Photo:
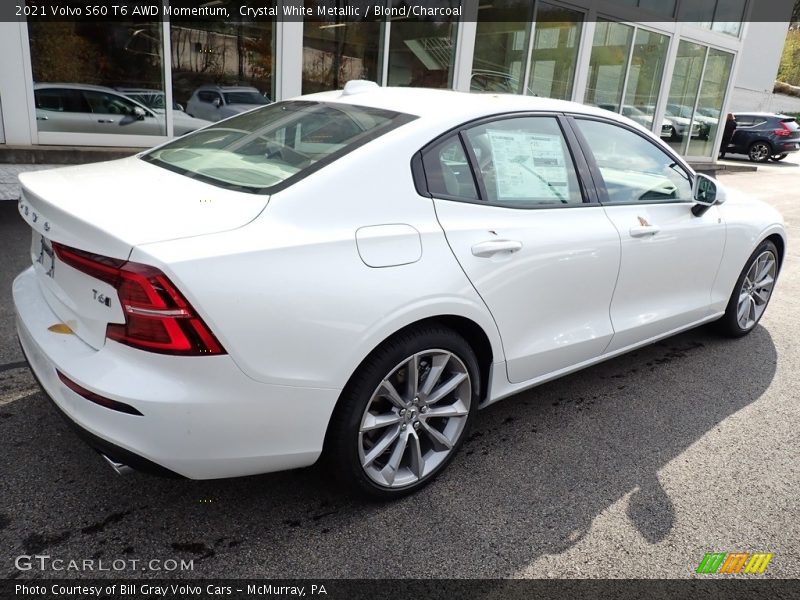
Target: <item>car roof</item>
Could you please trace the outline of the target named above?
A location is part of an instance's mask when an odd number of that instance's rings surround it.
[[[600,116],[628,123],[634,122],[628,118],[613,112],[594,107],[567,101],[539,97],[508,94],[465,92],[438,89],[403,87],[381,87],[376,86],[364,86],[354,93],[348,93],[341,90],[313,94],[295,98],[320,101],[353,104],[415,115],[423,119],[440,120],[444,117],[460,121],[465,121],[495,114],[529,111],[542,112],[569,112]]]
[[[254,91],[258,92],[257,88],[250,86],[229,86],[207,85],[199,86],[196,91]]]
[[[109,87],[100,86],[88,84],[64,83],[50,83],[43,82],[39,83],[34,83],[34,89],[50,89],[54,88],[87,90],[107,92],[118,94],[122,93],[121,90],[117,90]]]
[[[734,112],[733,114],[736,116],[759,117],[774,118],[796,118],[789,115],[775,113],[761,112]]]

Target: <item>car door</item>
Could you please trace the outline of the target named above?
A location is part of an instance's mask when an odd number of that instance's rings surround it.
[[[465,128],[424,151],[423,165],[436,213],[454,255],[495,319],[503,341],[508,379],[514,383],[532,380],[600,356],[613,335],[608,311],[618,271],[620,250],[619,236],[602,209],[590,196],[581,182],[558,116],[516,116],[500,117]]]
[[[692,213],[692,177],[677,158],[642,132],[623,125],[602,120],[576,117],[572,122],[583,142],[604,209],[619,233],[622,253],[619,275],[611,306],[611,318],[615,334],[606,352],[612,352],[695,323],[711,315],[711,290],[724,250],[726,230],[717,206],[698,216]]]
[[[79,90],[66,88],[40,88],[34,90],[36,110],[37,129],[41,132],[58,132],[85,133],[91,131],[90,110]]]
[[[220,120],[220,112],[219,108],[223,102],[221,94],[214,91],[203,90],[198,92],[195,113],[195,117],[211,121],[216,121]],[[213,103],[218,100],[218,104]]]
[[[93,90],[84,90],[83,94],[92,111],[91,120],[92,132],[106,134],[151,135],[166,135],[162,120],[156,118],[151,111],[145,109],[124,96],[109,92]],[[141,118],[134,113],[136,108],[145,111],[145,115]]]

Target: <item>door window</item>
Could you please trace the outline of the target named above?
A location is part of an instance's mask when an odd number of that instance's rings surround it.
[[[220,95],[215,92],[207,91],[199,91],[198,94],[198,99],[203,102],[208,103],[213,103],[215,100],[220,98]]]
[[[465,132],[465,140],[474,154],[482,183],[484,199],[491,203],[520,208],[582,204],[583,199],[573,161],[556,117],[523,117],[499,120],[470,129]]]
[[[91,108],[91,111],[96,114],[112,114],[133,116],[136,105],[132,102],[120,96],[108,93],[87,90],[83,92]]]
[[[676,160],[654,144],[640,135],[620,126],[596,120],[576,119],[576,124],[586,140],[601,173],[608,195],[607,203],[622,204],[645,202],[673,202],[692,201],[691,177]]]
[[[87,113],[91,112],[80,91],[72,89],[46,88],[40,89],[34,91],[36,107],[38,109],[59,112],[80,112]]]

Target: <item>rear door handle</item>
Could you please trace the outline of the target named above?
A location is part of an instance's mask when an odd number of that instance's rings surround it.
[[[631,236],[637,238],[651,236],[657,234],[661,229],[657,226],[652,225],[643,226],[635,227],[631,228],[629,232]]]
[[[472,246],[471,251],[474,256],[484,258],[491,257],[497,254],[503,253],[512,254],[522,249],[523,245],[522,242],[514,240],[491,240],[482,242]]]
[[[100,119],[99,118],[98,123],[114,123],[114,120],[112,119]]]

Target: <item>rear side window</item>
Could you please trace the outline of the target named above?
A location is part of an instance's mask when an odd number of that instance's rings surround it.
[[[303,101],[290,101],[275,104],[237,116],[175,140],[144,155],[142,159],[192,178],[200,179],[221,187],[256,193],[271,193],[288,185],[332,162],[356,148],[416,118],[408,114],[346,104]]]
[[[469,162],[459,137],[457,135],[440,143],[427,151],[422,159],[429,191],[434,196],[470,200],[478,200],[478,194]]]

